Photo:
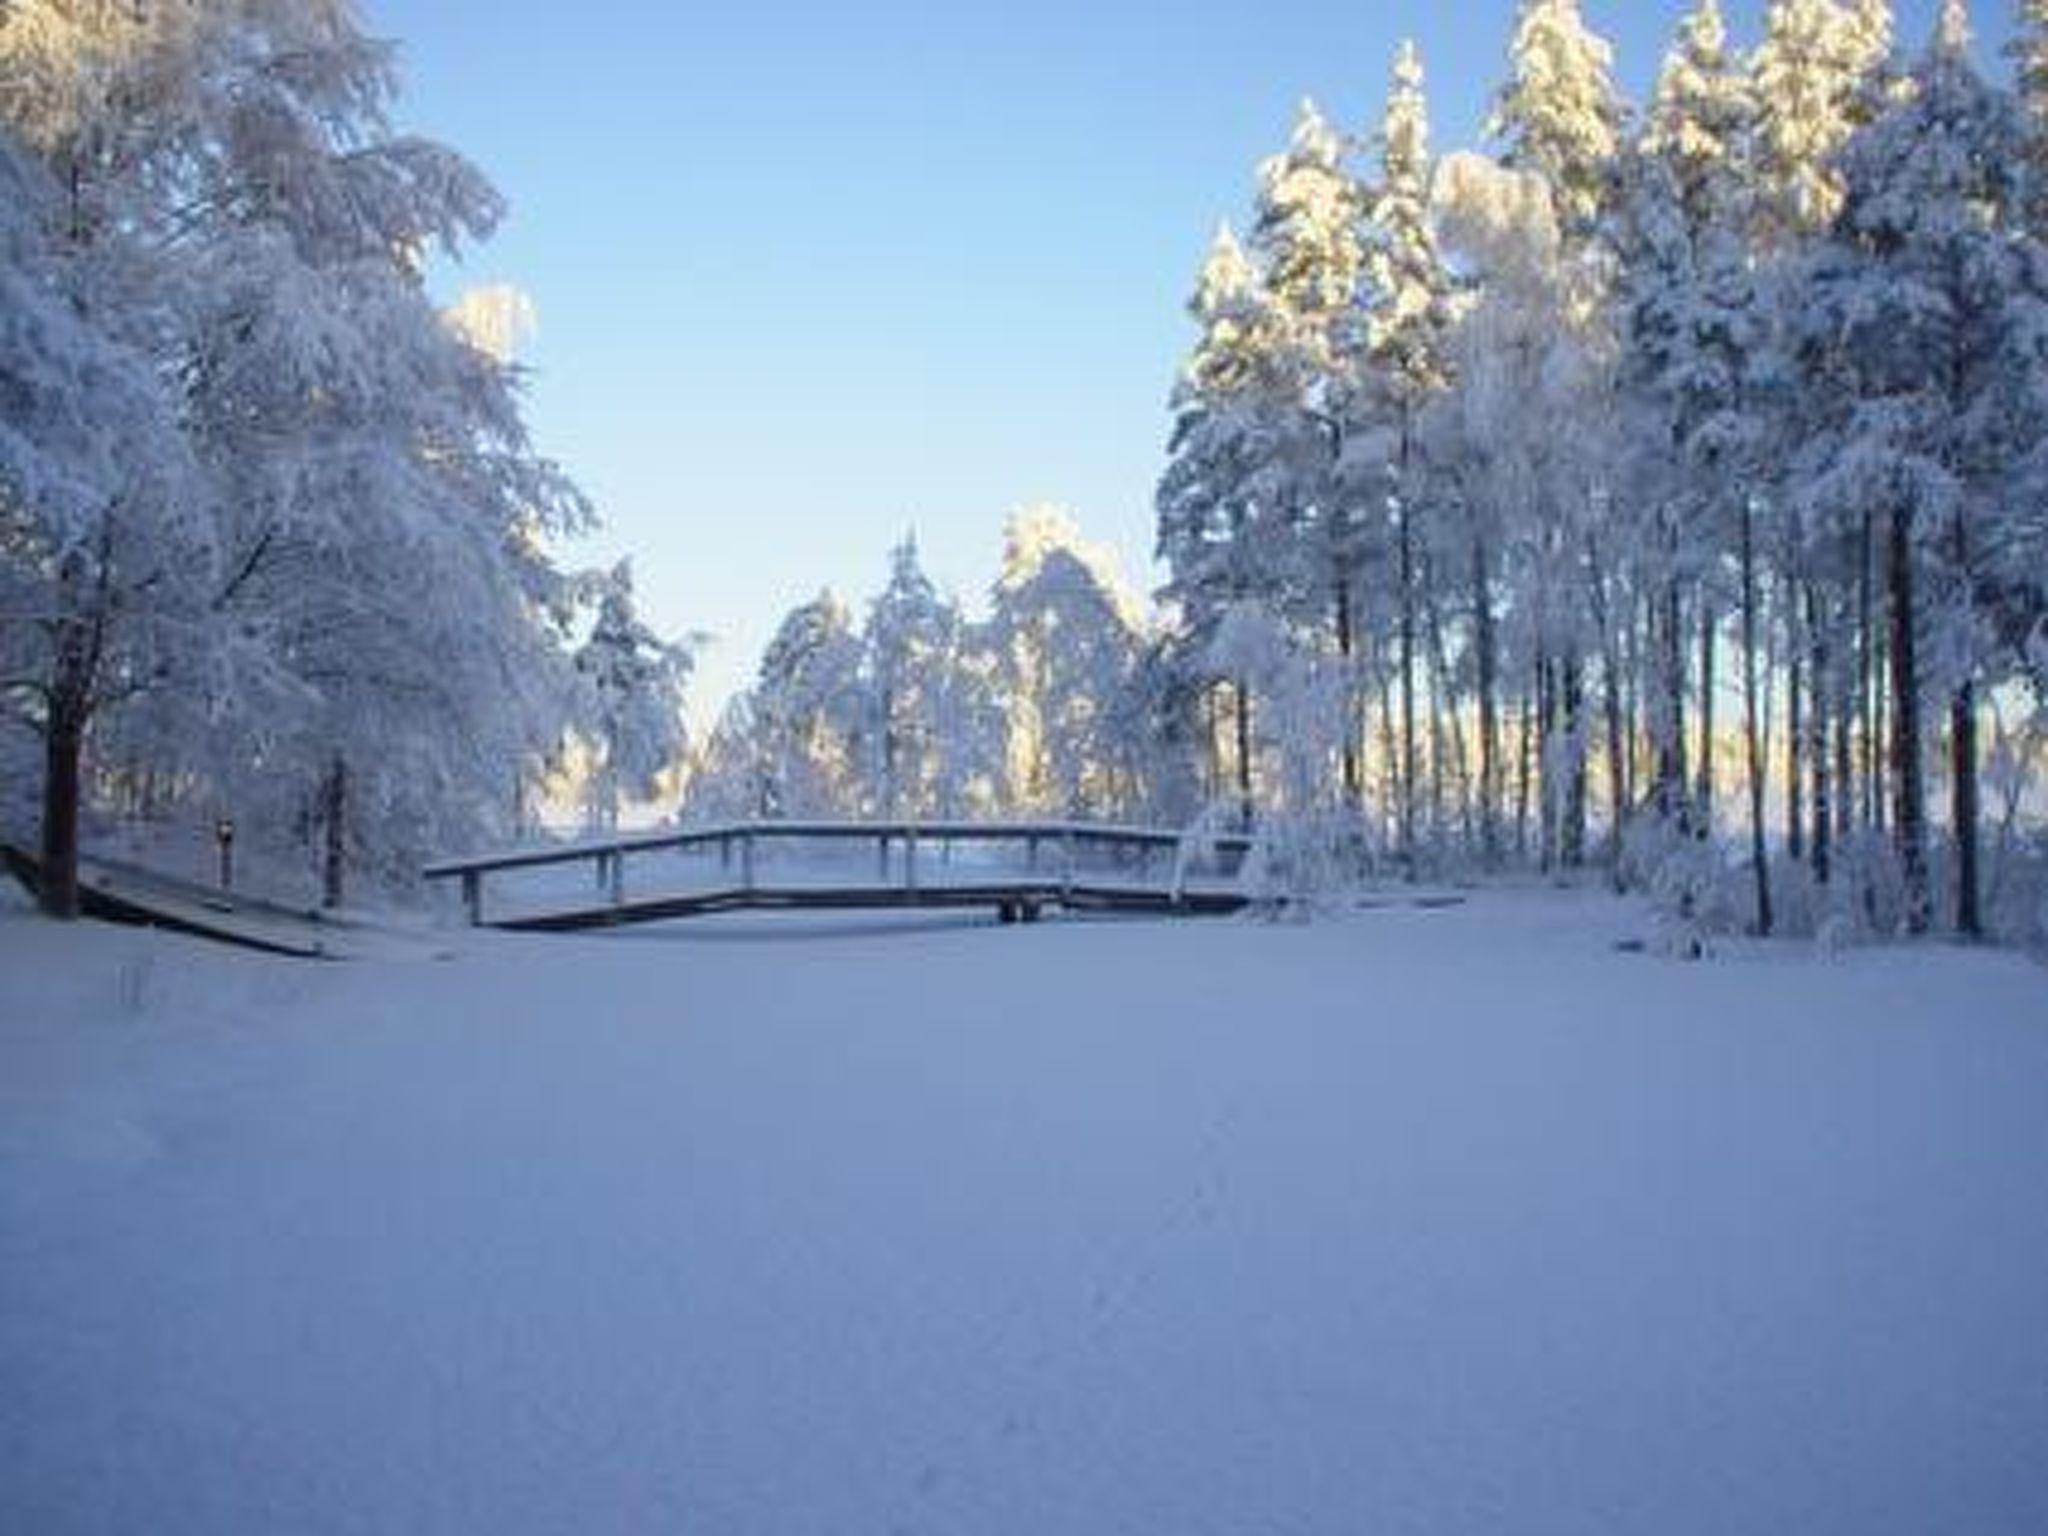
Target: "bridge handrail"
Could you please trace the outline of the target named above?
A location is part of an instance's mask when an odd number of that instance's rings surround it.
[[[422,868],[423,879],[435,881],[723,843],[742,839],[875,841],[885,839],[914,839],[927,842],[1009,842],[1039,840],[1177,849],[1189,838],[1221,852],[1247,854],[1257,841],[1246,833],[1204,834],[1109,823],[1060,821],[1022,822],[901,820],[888,822],[753,820],[578,841],[557,846],[436,861]]]

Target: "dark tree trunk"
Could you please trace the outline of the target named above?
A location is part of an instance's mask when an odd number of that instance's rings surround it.
[[[1966,672],[1950,699],[1951,815],[1956,860],[1955,921],[1957,933],[1968,938],[1980,938],[1983,930],[1980,906],[1980,795],[1975,682]],[[1960,510],[1954,518],[1951,552],[1956,569],[1969,590],[1971,552],[1968,527]]]
[[[1758,594],[1754,545],[1753,513],[1746,503],[1741,513],[1740,544],[1742,600],[1741,623],[1745,745],[1747,763],[1751,856],[1754,879],[1757,933],[1769,936],[1774,925],[1766,840],[1766,765],[1760,718]]]
[[[1967,679],[1959,686],[1950,703],[1952,817],[1956,851],[1956,931],[1967,938],[1981,938],[1983,931],[1980,904],[1979,780],[1975,685]]]
[[[1831,672],[1830,657],[1818,593],[1811,583],[1805,589],[1805,613],[1810,649],[1808,761],[1812,777],[1811,836],[1811,862],[1815,879],[1824,885],[1831,879],[1831,814],[1828,739],[1830,726]]]
[[[347,768],[344,760],[338,753],[333,759],[322,788],[322,814],[324,837],[322,873],[322,905],[330,909],[338,908],[343,904],[345,893],[347,786]]]
[[[53,707],[45,727],[45,774],[42,800],[40,910],[53,917],[70,920],[79,913],[78,855],[84,722],[76,708],[66,706]]]
[[[1658,677],[1655,812],[1660,819],[1682,823],[1686,820],[1685,697],[1685,646],[1681,595],[1675,579],[1668,582],[1657,608]]]
[[[1343,691],[1344,737],[1341,757],[1343,788],[1347,805],[1356,810],[1363,802],[1363,778],[1360,745],[1359,715],[1355,670],[1356,640],[1351,585],[1348,574],[1339,574],[1335,597],[1336,640],[1343,669]]]
[[[1788,713],[1785,744],[1784,829],[1787,855],[1796,863],[1806,858],[1804,799],[1804,748],[1806,744],[1805,681],[1796,589],[1788,583],[1785,610],[1785,631],[1788,639],[1785,671]]]
[[[1568,757],[1562,835],[1562,856],[1567,867],[1578,868],[1584,864],[1588,819],[1588,780],[1586,751],[1584,663],[1575,654],[1561,666],[1561,708]]]
[[[1910,933],[1924,933],[1930,925],[1931,907],[1925,845],[1925,798],[1921,753],[1911,513],[1898,509],[1891,516],[1887,558],[1891,644],[1891,758],[1894,844],[1905,886],[1905,925]]]

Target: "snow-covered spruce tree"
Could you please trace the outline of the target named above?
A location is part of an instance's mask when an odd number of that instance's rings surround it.
[[[1283,445],[1293,442],[1299,417],[1286,410],[1280,334],[1283,321],[1250,259],[1227,226],[1219,231],[1204,261],[1190,310],[1202,332],[1172,397],[1175,413],[1168,463],[1156,491],[1157,551],[1170,576],[1163,594],[1176,611],[1184,663],[1195,668],[1224,612],[1241,602],[1259,602],[1279,613],[1300,585],[1292,576],[1294,487]],[[1230,727],[1228,747],[1207,731],[1214,761],[1230,761],[1241,816],[1248,820],[1253,810],[1252,700],[1242,680],[1197,676],[1212,723],[1222,694],[1228,693]]]
[[[1496,98],[1488,126],[1509,169],[1537,175],[1549,192],[1558,232],[1563,319],[1581,333],[1575,391],[1598,390],[1596,363],[1606,344],[1598,334],[1610,272],[1599,229],[1609,209],[1625,112],[1611,79],[1612,47],[1586,26],[1576,0],[1523,0],[1510,46],[1510,80]],[[1550,621],[1537,661],[1547,854],[1574,866],[1584,858],[1588,812],[1587,750],[1590,728],[1586,653],[1594,646],[1611,647],[1606,613],[1593,613],[1599,635],[1586,634],[1585,611],[1615,608],[1597,587],[1598,561],[1589,569],[1588,520],[1596,516],[1595,499],[1611,505],[1612,488],[1600,471],[1592,442],[1581,441],[1575,465],[1558,465],[1562,498],[1537,543]],[[1608,413],[1595,410],[1586,421],[1604,420]]]
[[[1433,635],[1439,628],[1435,576],[1422,568],[1441,531],[1426,527],[1428,478],[1420,458],[1422,414],[1450,382],[1447,337],[1458,312],[1453,282],[1437,247],[1430,204],[1433,170],[1422,60],[1412,43],[1403,43],[1393,64],[1386,107],[1377,139],[1378,171],[1368,210],[1363,358],[1349,392],[1345,462],[1346,502],[1390,508],[1399,712],[1396,784],[1399,850],[1412,869],[1415,860],[1421,781],[1416,679],[1426,610]],[[1355,797],[1359,788],[1347,744],[1346,789]],[[1347,633],[1340,654],[1348,666],[1355,656]],[[1442,753],[1432,752],[1432,776],[1440,774]]]
[[[1265,473],[1274,510],[1260,557],[1284,572],[1275,615],[1292,623],[1310,646],[1324,633],[1347,663],[1356,662],[1361,588],[1369,511],[1383,499],[1383,486],[1361,498],[1356,479],[1343,473],[1364,342],[1363,305],[1367,253],[1363,235],[1368,196],[1347,167],[1345,143],[1313,104],[1303,102],[1288,149],[1260,166],[1251,246],[1261,268],[1273,328],[1267,383],[1272,434],[1266,446]],[[1354,742],[1343,755],[1348,784],[1356,788],[1359,753]]]
[[[865,694],[860,740],[869,812],[887,818],[961,815],[973,797],[988,795],[1000,759],[999,730],[980,667],[971,655],[966,622],[954,603],[941,597],[921,567],[914,537],[908,537],[890,552],[890,580],[871,607],[863,635]]]
[[[1848,143],[1840,158],[1843,207],[1807,275],[1808,306],[1800,330],[1804,376],[1838,391],[1828,436],[1806,457],[1803,496],[1819,509],[1868,506],[1881,518],[1890,649],[1893,831],[1909,931],[1925,929],[1931,918],[1922,707],[1926,695],[1946,698],[1948,716],[1956,928],[1979,932],[1977,700],[1988,662],[1977,606],[1982,544],[2017,475],[2035,458],[2048,420],[2048,276],[2039,247],[2021,233],[2024,123],[2011,97],[1982,80],[1969,60],[1967,21],[1960,0],[1947,0],[1934,41],[1911,72],[1909,96]]]
[[[1607,204],[1609,169],[1622,143],[1623,107],[1612,81],[1612,46],[1586,26],[1577,0],[1521,0],[1509,49],[1511,78],[1495,99],[1487,132],[1503,146],[1502,161],[1508,168],[1538,174],[1550,188],[1559,229],[1568,249],[1591,238]]]
[[[1135,808],[1145,746],[1127,738],[1127,701],[1139,659],[1142,617],[1103,553],[1086,545],[1071,519],[1055,508],[1032,508],[1015,513],[1006,527],[1003,567],[992,594],[988,641],[996,659],[996,679],[1006,719],[1006,804],[1011,810],[1077,817],[1110,817]]]
[[[205,601],[215,557],[215,530],[176,425],[176,408],[152,350],[165,315],[150,297],[156,265],[118,225],[81,226],[76,201],[0,127],[0,706],[9,725],[40,736],[41,903],[53,916],[74,916],[85,753],[90,732],[115,707],[166,686],[173,669],[190,664],[205,627]]]
[[[590,579],[588,595],[596,605],[595,621],[573,660],[584,690],[583,725],[590,738],[591,762],[584,790],[588,824],[603,833],[617,828],[621,798],[649,799],[657,792],[663,776],[679,764],[687,744],[683,715],[683,687],[693,664],[689,646],[664,640],[641,619],[636,606],[630,560],[621,560],[615,567]]]
[[[1775,242],[1823,229],[1838,210],[1842,196],[1836,157],[1850,135],[1880,108],[1884,89],[1876,78],[1891,54],[1891,11],[1886,0],[1769,0],[1764,10],[1764,34],[1749,62],[1758,107],[1756,164],[1761,195],[1759,208],[1767,235]]]
[[[1645,677],[1654,768],[1650,807],[1664,827],[1648,838],[1680,872],[1698,872],[1703,862],[1685,841],[1713,830],[1717,629],[1730,594],[1755,596],[1754,570],[1741,560],[1740,524],[1751,516],[1770,372],[1767,328],[1752,259],[1753,183],[1748,164],[1755,108],[1746,71],[1730,51],[1718,4],[1704,0],[1684,21],[1659,77],[1641,141],[1629,162],[1618,218],[1623,397],[1638,424],[1627,472],[1637,521],[1631,553],[1641,563],[1652,604],[1650,658]],[[1750,741],[1755,927],[1768,932],[1773,917],[1761,814],[1763,777],[1755,688],[1745,689],[1746,738]],[[1696,633],[1699,646],[1697,775],[1687,779],[1687,641]],[[1648,868],[1644,877],[1668,889],[1672,880]],[[1754,613],[1745,608],[1745,633],[1754,633]],[[1687,888],[1686,905],[1704,894]]]
[[[758,798],[747,814],[768,818],[856,814],[860,808],[860,745],[865,713],[860,644],[846,605],[828,590],[787,614],[764,652],[752,694],[751,724],[758,737]]]

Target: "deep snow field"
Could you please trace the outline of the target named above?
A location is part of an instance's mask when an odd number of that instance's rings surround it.
[[[649,1532],[1231,1536],[1427,1532],[2033,1536],[2048,1530],[2048,973],[2025,959],[1942,948],[1835,955],[1741,948],[1692,966],[1614,950],[1643,919],[1604,897],[1489,893],[1454,911],[1391,907],[1309,925],[731,920],[579,939],[463,935],[445,962],[308,965],[0,909],[0,1531],[293,1536]]]

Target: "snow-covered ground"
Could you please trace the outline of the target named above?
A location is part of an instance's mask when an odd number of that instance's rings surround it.
[[[1595,896],[1498,893],[1456,910],[1381,909],[1318,925],[735,920],[587,939],[465,937],[449,963],[311,965],[0,912],[0,1531],[31,1533],[1071,1533],[2038,1533],[2048,1529],[2048,974],[2020,958],[1938,949],[1839,956],[1740,951],[1694,966],[1614,951],[1640,919]]]

